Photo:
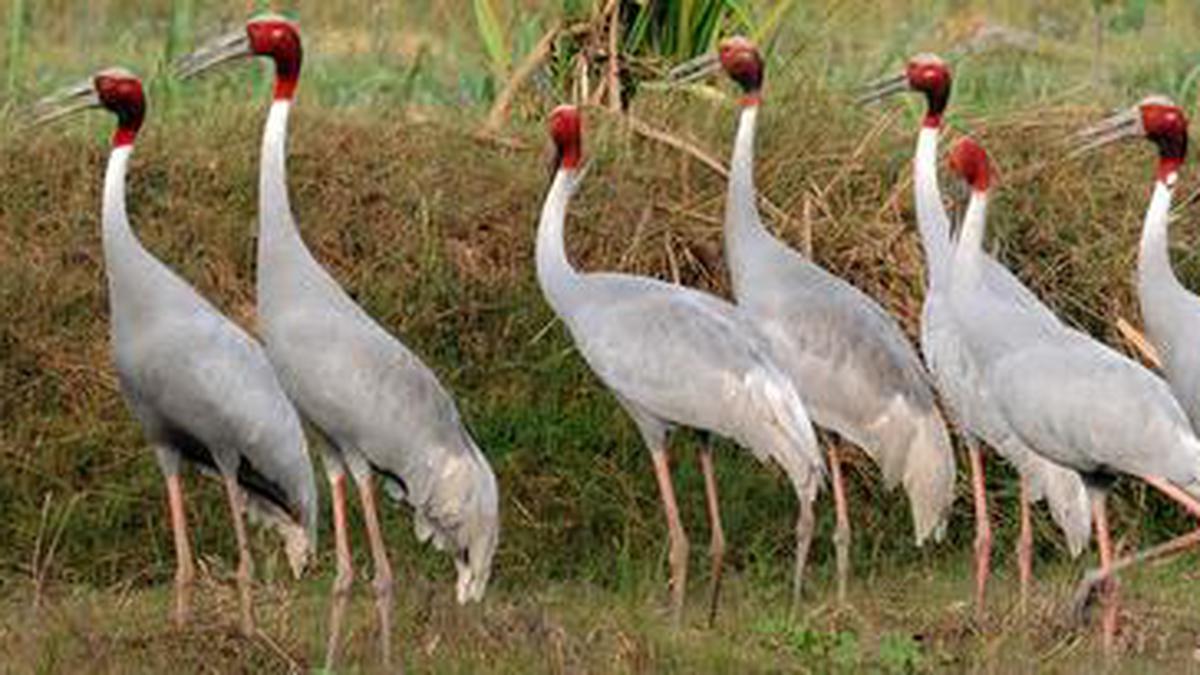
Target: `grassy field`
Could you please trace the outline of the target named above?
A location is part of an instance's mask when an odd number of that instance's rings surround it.
[[[782,477],[725,443],[718,464],[733,577],[718,627],[704,630],[700,615],[707,535],[694,438],[682,434],[674,445],[681,506],[693,540],[692,602],[686,629],[675,634],[664,619],[666,539],[650,465],[634,429],[586,368],[536,289],[531,238],[548,173],[542,115],[565,96],[554,77],[537,78],[521,93],[500,139],[478,135],[503,72],[481,46],[469,2],[343,3],[296,2],[307,37],[306,71],[293,124],[290,164],[293,207],[312,250],[370,313],[414,348],[448,385],[496,470],[502,490],[503,531],[492,591],[481,608],[452,606],[449,560],[414,543],[406,513],[390,510],[384,522],[402,584],[397,613],[408,660],[421,671],[597,672],[834,670],[1077,670],[1101,663],[1090,633],[1065,623],[1065,597],[1089,559],[1070,563],[1043,512],[1036,522],[1039,584],[1030,620],[1015,617],[1010,579],[1016,488],[1011,471],[995,462],[991,477],[1000,575],[987,623],[974,626],[967,606],[972,528],[965,481],[945,544],[915,550],[903,497],[880,489],[877,471],[860,457],[849,467],[854,533],[851,608],[831,605],[832,513],[822,501],[806,607],[798,618],[784,616],[794,502]],[[129,175],[131,220],[146,245],[242,324],[253,328],[253,246],[258,139],[269,82],[251,67],[185,88],[163,76],[162,63],[219,23],[243,16],[242,3],[9,1],[0,125],[0,626],[0,663],[18,672],[161,671],[173,662],[200,672],[304,670],[320,662],[325,598],[334,567],[326,523],[318,569],[300,585],[289,581],[273,538],[255,536],[262,637],[246,642],[233,635],[232,536],[219,486],[199,478],[186,481],[195,545],[205,564],[195,632],[175,635],[164,622],[174,564],[160,476],[116,390],[107,344],[107,309],[98,234],[99,187],[109,121],[103,114],[37,131],[23,128],[22,105],[105,64],[125,63],[150,77],[152,109]],[[911,210],[908,168],[919,110],[916,100],[865,111],[849,105],[855,83],[890,71],[919,49],[958,55],[950,129],[980,136],[1001,170],[990,219],[992,248],[1069,321],[1122,348],[1115,319],[1138,320],[1131,279],[1150,173],[1151,151],[1139,145],[1084,161],[1061,161],[1064,134],[1152,91],[1169,93],[1189,108],[1196,97],[1200,8],[1182,0],[1107,3],[1097,23],[1090,0],[1043,3],[845,2],[796,4],[772,41],[757,174],[762,193],[788,215],[774,227],[795,244],[811,239],[816,259],[879,298],[915,335],[922,270]],[[724,184],[711,170],[599,109],[590,109],[585,149],[594,162],[568,222],[571,256],[583,267],[653,274],[726,294],[719,240]],[[1126,576],[1120,668],[1199,669],[1195,556]],[[642,88],[629,115],[722,159],[728,152],[735,114],[727,85],[677,92]],[[1160,540],[1192,523],[1139,486],[1124,482],[1115,494],[1114,525],[1128,550]],[[496,2],[515,62],[560,12],[557,3]],[[1175,265],[1186,285],[1200,289],[1194,205],[1188,204],[1174,228]],[[360,586],[346,663],[369,672],[374,661],[370,604]],[[352,524],[360,578],[370,568],[357,519]],[[1183,192],[1197,185],[1185,169]]]

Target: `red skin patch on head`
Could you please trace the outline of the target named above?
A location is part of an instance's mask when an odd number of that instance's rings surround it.
[[[577,107],[569,105],[557,106],[550,114],[549,119],[550,134],[556,146],[559,166],[563,169],[572,170],[577,168],[581,159],[582,119]]]
[[[990,185],[990,167],[987,153],[979,143],[968,137],[964,137],[955,145],[949,156],[949,167],[977,192],[986,192]]]
[[[930,128],[940,128],[943,115],[948,104],[952,83],[952,75],[947,65],[939,60],[912,60],[906,67],[906,75],[911,89],[924,93],[927,101],[927,110],[922,125]]]
[[[115,114],[118,119],[118,126],[112,137],[112,147],[118,147],[133,144],[144,121],[146,105],[142,84],[137,78],[101,74],[96,77],[93,84],[102,106]]]
[[[276,74],[273,97],[277,100],[292,100],[297,87],[302,63],[303,52],[301,39],[298,28],[294,23],[280,19],[250,21],[246,27],[251,50],[254,54],[271,58],[275,62]]]
[[[1142,124],[1146,137],[1158,146],[1159,158],[1155,177],[1161,181],[1178,172],[1186,158],[1188,143],[1188,121],[1182,109],[1173,105],[1150,103],[1141,106]]]
[[[761,90],[764,77],[764,64],[760,54],[752,42],[741,36],[723,40],[718,49],[720,63],[730,78],[739,84],[745,94],[741,101],[742,105],[756,105],[761,102]]]

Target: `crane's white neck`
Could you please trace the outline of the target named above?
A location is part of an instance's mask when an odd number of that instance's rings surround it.
[[[941,284],[946,277],[952,256],[949,219],[942,202],[937,171],[938,145],[940,133],[939,128],[923,126],[919,132],[914,163],[914,192],[916,215],[927,268],[927,285],[931,288]]]
[[[277,99],[271,104],[262,140],[259,188],[259,222],[258,261],[260,268],[270,265],[270,257],[282,247],[291,245],[303,247],[291,212],[286,180],[286,153],[288,120],[292,102],[286,99]]]
[[[578,275],[567,258],[564,240],[564,227],[566,208],[578,182],[577,170],[560,168],[556,173],[543,205],[536,236],[536,264],[539,283],[549,302],[561,316],[568,308],[567,297],[575,285]]]
[[[973,190],[961,226],[957,244],[954,250],[953,270],[955,287],[970,287],[979,280],[983,259],[982,244],[985,230],[988,196],[986,192]]]
[[[1147,304],[1153,290],[1174,288],[1180,285],[1172,270],[1169,257],[1169,214],[1171,206],[1173,189],[1177,175],[1172,173],[1162,180],[1156,181],[1154,191],[1145,216],[1139,250],[1138,272],[1139,276],[1139,291],[1144,308]]]
[[[113,148],[110,154],[106,170],[102,202],[102,239],[106,265],[111,280],[113,271],[123,268],[120,259],[135,255],[140,251],[141,247],[131,230],[126,211],[126,179],[128,166],[133,147],[132,145],[122,145]]]
[[[102,221],[103,233],[107,242],[109,235],[129,234],[130,230],[126,209],[126,179],[129,161],[133,145],[121,145],[113,148],[109,156],[106,172],[102,200]]]
[[[748,267],[757,256],[753,253],[754,249],[776,243],[763,225],[756,205],[756,193],[753,175],[754,165],[754,148],[759,104],[752,103],[743,106],[739,118],[731,160],[731,166],[724,224],[726,255],[731,272],[734,289],[736,294],[745,276],[751,271]]]

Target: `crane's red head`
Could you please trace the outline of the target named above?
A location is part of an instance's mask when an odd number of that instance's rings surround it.
[[[572,105],[560,105],[549,114],[549,130],[556,147],[558,164],[561,169],[572,170],[578,168],[582,153],[581,149],[582,137],[582,120],[581,115],[577,107]]]
[[[929,127],[939,127],[950,97],[952,79],[951,72],[947,64],[938,56],[930,54],[920,54],[910,59],[905,69],[905,76],[910,89],[920,92],[926,97],[927,109],[923,125]]]
[[[742,89],[745,95],[743,104],[753,105],[760,101],[762,84],[764,76],[764,64],[760,53],[753,43],[745,37],[737,36],[722,41],[718,48],[719,59],[722,67],[726,72]]]
[[[1074,135],[1074,139],[1079,145],[1071,155],[1079,155],[1108,145],[1118,141],[1141,137],[1153,142],[1158,148],[1159,156],[1156,176],[1158,180],[1165,180],[1176,173],[1185,160],[1188,146],[1188,134],[1187,119],[1182,109],[1170,99],[1163,96],[1148,96],[1136,105],[1119,112]]]
[[[978,192],[986,192],[990,184],[990,167],[987,153],[979,143],[970,137],[963,137],[954,147],[949,156],[949,164],[952,171],[969,184],[972,190]]]
[[[1188,122],[1184,111],[1168,99],[1157,97],[1149,97],[1140,103],[1141,124],[1145,137],[1157,146],[1159,153],[1157,177],[1161,180],[1176,172],[1186,159],[1188,143]]]
[[[116,115],[119,124],[111,140],[114,147],[133,144],[144,120],[146,105],[142,84],[139,78],[127,70],[116,68],[99,71],[93,78],[93,86],[100,105]]]
[[[246,23],[246,31],[250,49],[253,54],[270,58],[275,62],[276,76],[274,95],[276,99],[292,99],[300,75],[302,60],[302,44],[298,25],[293,21],[282,16],[271,14],[265,14],[253,18]]]
[[[231,61],[251,56],[261,56],[270,58],[275,62],[276,75],[274,94],[275,99],[289,100],[293,98],[300,74],[302,61],[302,44],[298,24],[283,16],[272,14],[261,14],[250,19],[242,30],[220,36],[179,60],[176,65],[176,74],[183,79],[189,78]]]

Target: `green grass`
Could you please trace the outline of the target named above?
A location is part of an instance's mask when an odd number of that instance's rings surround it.
[[[1097,659],[1090,635],[1061,625],[1062,599],[1083,565],[1065,563],[1062,541],[1038,511],[1038,570],[1049,569],[1031,631],[1016,627],[1007,580],[994,592],[993,619],[980,629],[966,620],[971,519],[965,483],[944,545],[913,549],[904,498],[880,488],[877,471],[860,457],[848,467],[853,520],[854,611],[829,608],[832,516],[821,502],[808,605],[798,623],[783,620],[795,504],[782,477],[724,443],[717,463],[733,577],[728,610],[715,632],[699,629],[706,532],[695,437],[675,441],[677,491],[694,546],[690,627],[675,636],[661,616],[666,534],[648,459],[631,424],[585,366],[535,288],[531,239],[547,177],[543,114],[562,98],[555,77],[535,78],[517,100],[506,143],[475,139],[497,77],[466,2],[365,2],[295,2],[309,41],[289,164],[293,206],[313,252],[372,315],[416,350],[451,389],[501,480],[503,531],[493,590],[484,609],[461,614],[449,605],[450,561],[414,543],[406,513],[389,509],[384,526],[403,579],[400,629],[419,666],[464,673],[490,662],[515,671],[526,661],[562,670],[688,671],[712,659],[727,670],[898,668],[990,668],[1019,652],[1054,670]],[[107,309],[98,234],[99,184],[110,121],[100,113],[39,131],[20,127],[19,105],[114,61],[131,65],[151,79],[151,110],[130,174],[131,221],[147,246],[242,324],[253,327],[253,232],[258,141],[269,81],[249,65],[186,87],[163,78],[161,65],[223,19],[238,20],[241,3],[95,2],[24,3],[28,21],[3,27],[7,97],[0,105],[0,511],[0,659],[37,672],[74,671],[93,653],[99,670],[159,670],[172,659],[201,667],[203,639],[170,635],[163,626],[173,561],[160,476],[117,392],[107,347]],[[1130,279],[1151,167],[1150,149],[1136,145],[1083,161],[1059,162],[1061,136],[1150,91],[1173,93],[1188,107],[1197,95],[1197,7],[1179,0],[1148,4],[1140,21],[1123,4],[1106,10],[1103,52],[1095,59],[1091,2],[993,3],[988,13],[956,3],[847,2],[797,4],[779,25],[769,61],[757,176],[761,191],[790,215],[777,229],[793,243],[804,238],[806,200],[816,259],[876,297],[915,335],[922,273],[906,181],[920,105],[914,100],[867,111],[849,106],[855,84],[893,69],[916,50],[953,52],[981,19],[1041,38],[1033,47],[991,46],[958,60],[950,128],[979,135],[1002,173],[988,224],[996,253],[1069,321],[1116,345],[1115,317],[1138,318]],[[583,267],[652,274],[726,294],[719,244],[724,184],[700,165],[589,110],[585,150],[594,162],[567,224],[571,256]],[[317,663],[332,555],[326,523],[317,577],[298,585],[285,581],[274,540],[256,537],[265,628],[288,655],[228,636],[232,537],[219,487],[191,476],[185,483],[196,548],[210,561],[214,600],[201,616],[201,637],[220,637],[219,670]],[[1126,577],[1123,652],[1132,664],[1184,664],[1194,646],[1194,558]],[[734,125],[730,96],[645,88],[634,100],[631,113],[724,158]],[[1114,496],[1114,527],[1132,549],[1191,526],[1177,510],[1128,481]],[[1009,565],[1017,491],[1012,472],[997,462],[988,465],[1000,567]],[[521,24],[513,4],[494,2],[514,64],[559,10],[557,3],[534,3]],[[1174,226],[1175,264],[1186,285],[1200,290],[1194,206]],[[368,601],[362,600],[348,663],[373,664]],[[29,615],[36,579],[47,597],[41,617]],[[356,520],[352,539],[360,571],[369,566]]]
[[[921,563],[873,571],[851,585],[849,605],[839,608],[823,599],[830,581],[818,573],[807,605],[795,618],[786,611],[787,588],[743,573],[728,579],[717,625],[707,628],[700,609],[707,589],[696,583],[681,630],[670,629],[664,610],[665,582],[657,572],[624,590],[607,589],[585,581],[548,581],[530,589],[497,588],[481,606],[459,607],[451,600],[447,582],[429,581],[401,564],[395,640],[410,672],[471,673],[832,672],[1079,672],[1093,670],[1190,672],[1196,668],[1194,615],[1200,610],[1194,591],[1196,558],[1192,556],[1125,576],[1123,586],[1126,621],[1120,658],[1106,661],[1099,655],[1092,632],[1071,627],[1064,612],[1076,574],[1074,565],[1040,565],[1035,600],[1024,618],[1014,608],[1015,582],[1004,570],[992,585],[989,619],[978,625],[963,598],[969,593],[966,556],[958,556],[936,572]],[[17,588],[0,606],[0,656],[14,672],[161,672],[167,668],[209,672],[301,672],[318,668],[323,661],[328,577],[299,584],[268,582],[256,586],[258,635],[246,640],[233,624],[237,601],[230,568],[214,560],[202,575],[192,625],[181,633],[164,620],[171,603],[170,589],[61,587],[44,597],[36,610],[29,588]],[[342,650],[345,672],[377,672],[379,662],[374,607],[365,582],[356,585]]]

